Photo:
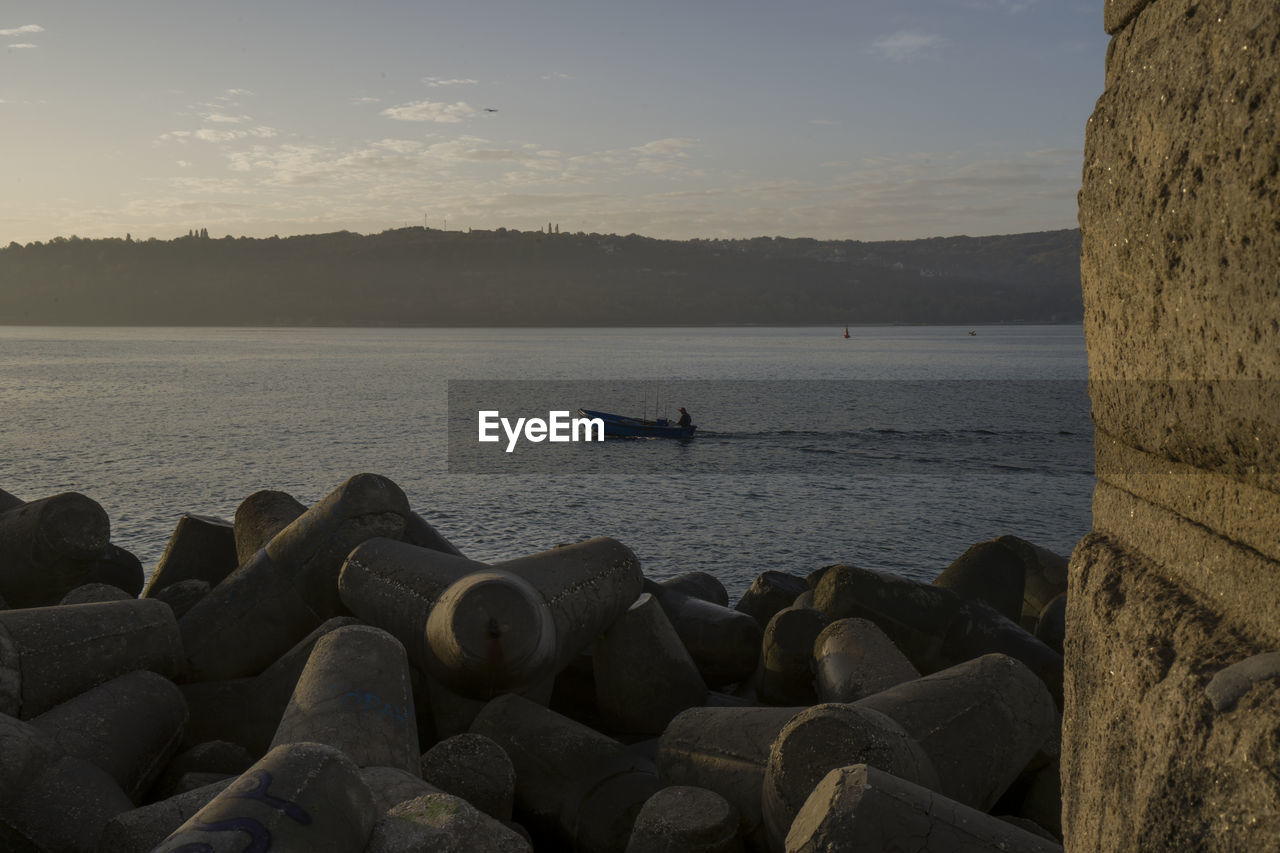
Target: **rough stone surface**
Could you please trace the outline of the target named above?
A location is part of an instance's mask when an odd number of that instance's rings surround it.
[[[1022,616],[1025,582],[1025,570],[1020,554],[1002,542],[993,540],[974,544],[938,575],[932,584],[951,590],[964,598],[983,601],[1013,622],[1020,622]]]
[[[529,843],[514,831],[475,808],[459,797],[442,793],[433,793],[403,802],[393,808],[376,824],[364,853],[416,853],[427,850],[437,853],[523,853],[531,850]]]
[[[1094,532],[1076,548],[1070,566],[1063,752],[1063,819],[1068,849],[1266,849],[1280,839],[1280,785],[1277,781],[1279,700],[1274,679],[1258,679],[1231,704],[1205,690],[1225,667],[1280,646],[1280,540],[1274,535],[1280,512],[1280,276],[1280,147],[1276,146],[1280,83],[1280,8],[1271,0],[1113,0],[1105,5],[1105,25],[1114,36],[1107,56],[1106,85],[1087,130],[1080,208],[1083,286],[1098,483],[1094,498]]]
[[[498,744],[484,735],[473,733],[462,733],[441,741],[421,756],[422,777],[425,781],[447,792],[463,798],[482,811],[498,820],[511,820],[515,786],[515,772],[511,760]]]
[[[625,853],[737,853],[743,849],[741,841],[738,837],[739,817],[735,808],[720,795],[706,789],[689,786],[669,786],[649,797],[638,816]]]
[[[1077,547],[1072,563],[1073,586],[1068,600],[1067,678],[1063,736],[1063,817],[1066,842],[1070,850],[1261,850],[1280,837],[1280,736],[1280,691],[1272,680],[1244,694],[1231,711],[1216,714],[1204,689],[1218,671],[1253,653],[1250,642],[1165,579],[1154,564],[1118,547],[1102,534],[1091,534]]]
[[[786,853],[881,853],[885,851],[912,851],[916,853],[984,853],[998,851],[1019,851],[1023,853],[1051,853],[1062,849],[1059,845],[1011,824],[938,795],[929,790],[865,765],[857,765],[831,770],[817,786],[798,815],[786,839]]]

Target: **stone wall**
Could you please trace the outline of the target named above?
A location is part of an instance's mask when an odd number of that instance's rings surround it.
[[[1097,455],[1094,530],[1076,549],[1071,563],[1063,753],[1064,819],[1068,850],[1280,850],[1280,680],[1260,665],[1237,700],[1212,702],[1205,688],[1222,669],[1254,655],[1280,649],[1280,114],[1280,2],[1269,0],[1105,0],[1104,24],[1112,39],[1107,55],[1106,88],[1088,125],[1080,206],[1085,313]]]

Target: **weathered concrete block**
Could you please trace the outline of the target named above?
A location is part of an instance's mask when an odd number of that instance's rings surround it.
[[[953,591],[962,598],[984,602],[1014,623],[1020,623],[1024,604],[1025,570],[1023,561],[1018,553],[998,539],[974,544],[936,577],[932,585]]]
[[[468,732],[449,737],[436,744],[421,757],[421,773],[423,779],[443,791],[460,797],[497,820],[508,821],[512,818],[515,788],[515,771],[511,761],[500,745],[484,735]]]
[[[154,571],[143,593],[143,597],[152,597],[161,590],[175,583],[191,580],[203,581],[213,588],[239,566],[236,550],[234,526],[224,519],[185,512],[180,518]]]
[[[372,794],[353,763],[340,751],[320,744],[296,743],[275,748],[156,847],[154,853],[177,853],[197,850],[214,853],[244,853],[246,836],[260,849],[305,850],[317,853],[347,853],[365,848],[377,817]]]
[[[736,810],[727,800],[710,790],[689,786],[671,786],[662,789],[649,798],[638,816],[625,853],[739,853],[745,848],[738,835],[740,820]]]
[[[101,835],[98,849],[104,853],[148,853],[236,780],[235,776],[193,789],[174,794],[145,806],[117,814],[108,821]]]
[[[274,490],[261,490],[250,495],[238,506],[234,516],[233,529],[238,565],[245,564],[276,535],[304,513],[307,507],[287,493]]]
[[[364,853],[415,853],[426,850],[451,853],[527,853],[533,849],[522,836],[482,812],[459,797],[444,793],[433,793],[400,803],[388,811],[377,823]]]
[[[208,582],[196,579],[191,579],[173,583],[154,593],[150,597],[168,604],[174,612],[175,618],[180,619],[208,594],[211,588]]]
[[[917,742],[897,723],[874,709],[838,704],[816,705],[797,715],[782,728],[772,746],[763,786],[762,809],[772,851],[782,851],[793,821],[812,791],[831,769],[852,764],[866,764],[934,790],[940,789],[939,778],[929,758]]]
[[[1060,654],[1063,653],[1066,630],[1066,623],[1067,597],[1065,592],[1047,604],[1040,616],[1035,627],[1035,636],[1047,646]]]
[[[781,729],[805,708],[792,708],[712,708],[690,709],[675,717],[660,739],[657,764],[662,784],[692,786],[708,789],[724,797],[739,812],[741,836],[752,850],[768,850],[761,805],[764,779],[772,745]]]
[[[412,773],[419,772],[420,754],[408,663],[401,643],[385,631],[366,625],[348,625],[325,634],[316,643],[301,674],[272,741],[272,747],[299,742],[323,743],[340,749],[360,767],[376,766],[396,767]]]
[[[377,536],[395,536],[402,533],[409,506],[401,489],[385,477],[363,473],[348,480],[272,538],[252,559],[227,577],[181,619],[180,626],[188,661],[188,677],[193,680],[218,680],[256,675],[326,619],[345,612],[338,595],[338,575],[346,555],[361,542]]]
[[[766,571],[756,577],[752,584],[737,603],[734,609],[752,616],[763,629],[767,626],[771,618],[779,611],[792,605],[797,597],[809,589],[807,579],[798,576],[776,571]]]
[[[824,573],[815,592],[815,605],[833,620],[852,616],[875,622],[920,672],[931,673],[986,654],[1001,653],[1016,658],[1038,675],[1057,701],[1062,701],[1062,658],[1022,628],[981,602],[964,600],[951,591],[920,582],[850,566],[834,566]]]
[[[699,670],[708,687],[722,686],[743,680],[754,673],[758,660],[763,633],[758,623],[749,615],[696,598],[645,580],[644,589],[658,601]]]
[[[760,661],[756,676],[756,693],[762,703],[776,705],[793,706],[813,703],[818,700],[814,684],[814,648],[816,640],[828,623],[826,615],[814,609],[788,607],[780,610],[770,619],[764,633]]]
[[[524,691],[554,675],[624,611],[639,594],[642,577],[636,556],[617,540],[602,537],[489,566],[449,554],[386,540],[371,542],[349,554],[339,585],[345,602],[358,616],[400,638],[414,663],[456,694],[481,699],[507,691]]]
[[[65,606],[70,605],[132,600],[136,597],[113,585],[95,582],[79,586],[69,592],[55,606]]]
[[[171,679],[182,673],[182,644],[171,609],[159,602],[132,600],[125,601],[0,611],[0,712],[28,720],[96,685],[137,669],[150,670]]]
[[[132,809],[133,805],[116,783],[106,773],[90,763],[62,753],[33,726],[0,713],[0,848],[22,852],[95,850],[106,823],[116,815]]]
[[[83,581],[87,583],[103,583],[119,588],[132,597],[138,597],[145,581],[145,572],[139,559],[134,554],[114,544],[109,544],[88,561],[83,571]]]
[[[785,841],[786,853],[878,853],[882,851],[910,849],[919,853],[995,853],[1002,850],[1023,853],[1054,853],[1062,847],[989,815],[942,797],[934,792],[866,765],[855,765],[832,770],[821,780],[799,813]]]
[[[1045,548],[1013,535],[1003,535],[993,540],[1013,550],[1021,559],[1024,567],[1022,616],[1017,621],[1028,631],[1034,630],[1035,624],[1046,605],[1067,589],[1067,577],[1068,559]]]
[[[853,702],[879,691],[919,677],[920,673],[875,623],[865,619],[847,618],[832,622],[816,638],[813,648],[817,697],[822,702]]]
[[[695,665],[657,601],[649,593],[644,593],[596,639],[592,655],[597,706],[614,731],[659,735],[675,715],[688,708],[704,704],[708,691]]]
[[[135,803],[140,803],[152,785],[177,751],[188,714],[182,693],[171,681],[153,672],[135,671],[110,680],[52,708],[31,720],[31,724],[64,753],[86,761],[105,771]]]
[[[359,624],[352,616],[328,619],[257,677],[185,684],[181,686],[190,712],[184,742],[188,746],[210,741],[225,740],[242,746],[255,756],[262,756],[268,749],[303,670],[316,643],[325,635],[344,626]]]
[[[675,590],[687,595],[707,601],[720,606],[728,606],[728,594],[722,582],[712,574],[702,571],[690,571],[657,581],[665,588]]]
[[[489,702],[475,720],[472,730],[496,741],[510,757],[516,773],[515,812],[534,835],[553,839],[558,849],[584,851],[624,851],[635,820],[645,801],[660,787],[654,768],[613,740],[514,694],[506,694]]]
[[[360,769],[360,774],[374,796],[376,814],[382,815],[398,804],[429,794],[442,792],[439,788],[422,779],[418,775],[398,768],[386,767],[368,767]]]
[[[109,545],[110,526],[107,514],[97,502],[78,493],[69,492],[18,505],[0,513],[0,593],[12,608],[52,606],[71,590],[85,582],[91,561]]]
[[[161,800],[174,796],[180,792],[179,784],[182,779],[190,774],[215,774],[236,778],[253,764],[257,756],[241,745],[227,741],[208,741],[191,747],[174,757],[168,764],[149,795],[150,800]],[[175,829],[182,821],[173,824],[169,831]],[[168,835],[167,831],[157,841]]]
[[[967,661],[941,672],[892,687],[858,701],[854,707],[876,710],[897,722],[921,747],[937,771],[940,793],[983,811],[991,807],[1032,758],[1054,735],[1059,721],[1054,704],[1043,684],[1021,663],[1004,655],[993,654]]]

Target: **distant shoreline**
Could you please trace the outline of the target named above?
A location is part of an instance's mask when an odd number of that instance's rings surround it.
[[[830,323],[734,323],[712,324],[705,323],[569,324],[554,325],[544,324],[492,324],[484,325],[462,324],[369,324],[351,325],[329,324],[279,324],[275,325],[220,323],[215,324],[129,323],[82,323],[0,322],[0,328],[155,329],[238,329],[253,330],[328,329],[375,330],[398,329],[696,329],[771,329],[794,328],[814,329],[829,328],[837,332],[844,329],[897,328],[949,328],[972,329],[1038,326],[1084,326],[1081,320],[1063,321],[1032,320],[999,322],[903,322],[834,324]]]

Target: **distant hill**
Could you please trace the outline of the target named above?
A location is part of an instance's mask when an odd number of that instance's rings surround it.
[[[799,238],[668,241],[635,236],[499,231],[442,231],[417,227],[366,235],[345,232],[285,238],[209,238],[202,232],[168,241],[63,238],[0,249],[0,324],[173,325],[510,326],[937,323],[1078,322],[1082,317],[1077,229],[981,238],[957,237],[885,242],[833,241]]]

